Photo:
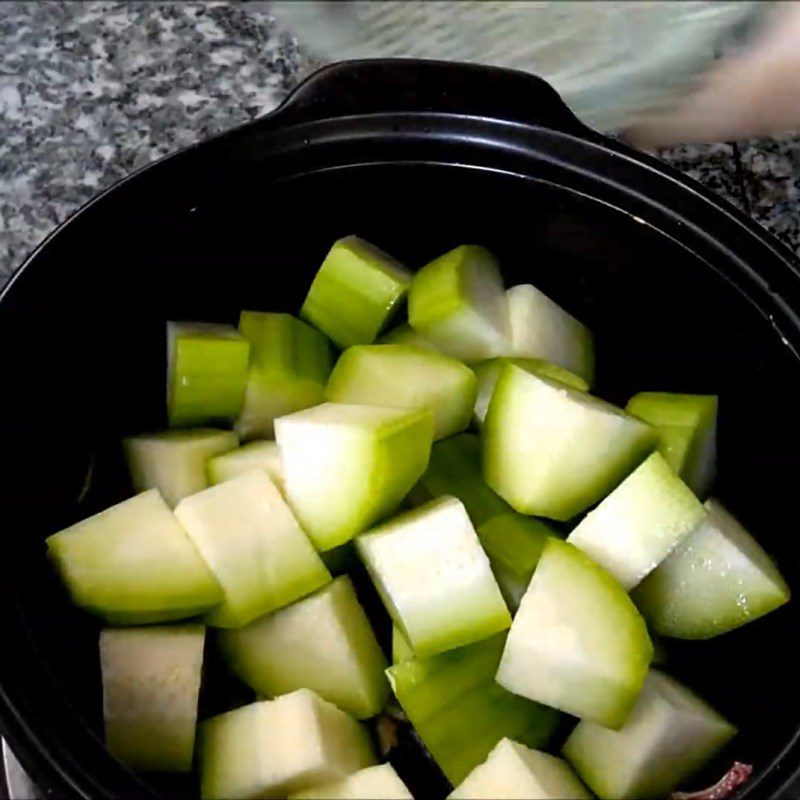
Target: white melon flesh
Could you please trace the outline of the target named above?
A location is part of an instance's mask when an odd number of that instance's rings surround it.
[[[283,473],[278,445],[273,441],[254,441],[216,457],[209,459],[207,466],[208,477],[211,484],[217,484],[238,476],[252,470],[264,471],[270,478],[279,490],[283,492]]]
[[[308,690],[302,689],[272,700],[260,701],[209,719],[200,726],[200,765],[201,799],[206,800],[248,800],[252,798],[280,798],[322,783],[336,780],[375,764],[375,757],[367,730],[345,713]]]
[[[484,763],[478,765],[449,796],[449,800],[495,800],[502,797],[511,800],[588,800],[591,796],[567,763],[561,759],[504,738],[498,742]]]
[[[364,769],[338,781],[319,785],[290,795],[288,800],[413,800],[413,797],[394,769],[390,764],[382,764]]]
[[[137,492],[153,488],[157,489],[172,508],[183,498],[202,490],[209,485],[205,464],[210,458],[234,449],[239,443],[237,435],[229,430],[195,429],[167,431],[124,438],[123,444],[133,486]]]
[[[176,508],[175,513],[223,588],[225,600],[207,616],[207,624],[219,627],[238,627],[304,596],[330,581],[329,573],[275,486],[265,473],[252,471],[184,499]]]
[[[634,587],[660,563],[703,520],[704,512],[702,506],[690,489],[675,474],[659,452],[651,455],[593,510],[581,522],[568,537],[568,541],[588,554],[594,561],[607,569],[628,590]]]
[[[649,426],[603,401],[558,382],[535,375],[512,364],[506,364],[498,380],[484,424],[484,475],[486,482],[519,513],[567,520],[597,502],[619,483],[655,445],[655,435]]]
[[[713,481],[716,469],[716,428],[718,400],[716,396],[657,392],[642,392],[631,398],[626,407],[627,411],[652,425],[658,434],[658,449],[673,469],[698,496],[705,496]]]
[[[477,390],[477,382],[472,370],[458,361],[443,355],[406,345],[367,345],[351,347],[342,354],[333,370],[325,391],[325,399],[337,403],[362,404],[411,409],[429,409],[433,415],[434,440],[451,436],[465,429],[469,424]]]
[[[603,800],[614,800],[624,797],[658,800],[667,796],[685,780],[693,775],[735,735],[736,729],[709,706],[684,686],[658,670],[651,670],[639,699],[624,726],[618,730],[610,730],[592,722],[581,721],[563,746],[563,753],[586,784]]]
[[[168,385],[167,406],[170,426],[194,426],[233,421],[239,413],[243,402],[249,362],[249,344],[236,329],[229,325],[185,322],[167,322],[168,359]]]
[[[389,692],[388,682],[384,674],[387,664],[364,611],[359,603],[349,577],[343,575],[316,593],[239,629],[221,632],[219,642],[224,656],[234,672],[260,695],[272,697],[288,693],[300,688],[308,688],[346,712],[363,719],[373,716],[381,710]]]
[[[198,625],[105,629],[100,634],[100,656],[102,673],[105,734],[106,745],[113,755],[133,769],[160,772],[186,772],[191,771],[194,747],[198,698],[200,688],[205,629]]]
[[[401,515],[356,539],[356,547],[394,622],[402,631],[417,656],[424,657],[480,640],[509,626],[510,616],[479,540],[462,503],[455,498],[445,497]]]
[[[235,427],[244,440],[273,436],[275,418],[321,403],[324,388],[332,367],[332,357],[330,343],[321,333],[292,315],[280,313],[241,311],[239,323],[240,332],[250,342],[250,363],[243,407]]]
[[[318,550],[328,550],[349,540],[394,510],[427,468],[434,426],[428,410],[412,411],[372,406],[326,403],[317,407],[278,419],[275,428],[283,466],[286,495],[299,520]]]
[[[571,544],[551,538],[547,543],[512,624],[497,675],[497,682],[510,691],[585,719],[589,719],[610,727],[619,727],[624,723],[641,689],[652,657],[653,649],[643,620],[625,591],[614,578]]]
[[[116,624],[140,624],[189,618],[212,608],[222,600],[221,588],[185,531],[157,491],[153,489],[131,498],[47,538],[48,554],[55,564],[75,604]]]
[[[772,611],[790,601],[790,590],[770,557],[736,519],[715,500],[708,500],[704,505],[706,515],[703,521],[633,593],[633,598],[653,630],[660,635],[685,639],[707,639],[739,627]]]
[[[435,345],[441,352],[463,361],[472,362],[503,355],[511,355],[511,331],[507,301],[498,265],[494,256],[484,248],[473,245],[463,245],[452,250],[423,267],[414,277],[409,293],[409,321],[412,327]]]

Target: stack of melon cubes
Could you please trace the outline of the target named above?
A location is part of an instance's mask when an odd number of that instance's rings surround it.
[[[390,763],[378,764],[374,723],[391,708],[409,724],[461,798],[660,798],[687,780],[735,735],[734,726],[681,683],[653,667],[652,635],[706,640],[754,620],[787,602],[790,590],[763,549],[718,501],[705,498],[714,479],[717,397],[643,391],[622,410],[589,393],[595,368],[590,330],[530,284],[505,289],[496,259],[481,246],[458,246],[413,274],[377,248],[353,236],[336,241],[317,273],[299,315],[244,310],[238,324],[168,323],[170,430],[127,438],[124,444],[136,495],[47,539],[49,554],[75,603],[108,623],[100,635],[106,739],[110,752],[136,770],[188,772],[197,761],[203,798],[409,798],[409,790]],[[196,723],[207,630],[232,672],[254,691],[255,702]],[[365,569],[383,603],[383,618],[368,618],[347,571]],[[374,631],[392,621],[391,667]],[[407,322],[390,327],[406,306]]]

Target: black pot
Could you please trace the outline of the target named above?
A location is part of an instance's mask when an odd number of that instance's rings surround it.
[[[96,621],[71,607],[45,561],[43,537],[122,498],[129,492],[117,448],[120,434],[164,425],[164,320],[180,318],[235,322],[240,308],[296,311],[331,241],[356,232],[415,268],[461,242],[483,243],[499,255],[508,284],[531,281],[594,329],[598,346],[598,394],[618,404],[644,389],[716,393],[720,395],[718,496],[774,554],[792,587],[797,584],[800,545],[795,539],[796,479],[800,473],[800,277],[788,251],[733,208],[659,162],[584,128],[545,82],[525,74],[474,66],[414,61],[367,61],[332,65],[309,78],[273,114],[139,171],[82,209],[35,252],[3,293],[0,306],[3,387],[0,396],[3,479],[0,483],[0,622],[4,636],[0,668],[1,730],[34,778],[59,796],[134,797],[192,792],[187,783],[138,778],[108,755],[103,746]],[[713,779],[736,758],[756,765],[747,797],[780,797],[798,793],[800,706],[797,604],[791,604],[761,621],[706,643],[670,643],[667,669],[697,690],[741,727],[741,734],[702,780]],[[214,713],[239,701],[228,693],[204,699],[203,713]]]

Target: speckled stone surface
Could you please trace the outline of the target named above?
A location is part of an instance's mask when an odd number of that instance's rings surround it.
[[[36,243],[88,199],[135,168],[186,145],[265,113],[280,101],[307,67],[297,44],[262,2],[153,3],[5,2],[0,9],[0,285],[17,268]],[[675,148],[663,154],[670,162],[750,213],[800,254],[800,138],[744,143],[738,149],[728,144]]]

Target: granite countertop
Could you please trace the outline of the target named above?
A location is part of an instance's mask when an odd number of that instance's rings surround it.
[[[85,201],[137,167],[188,144],[266,113],[284,97],[307,67],[298,44],[270,14],[268,3],[209,2],[205,3],[11,2],[0,4],[0,238],[0,285],[11,275],[34,245]],[[663,154],[670,162],[744,209],[800,255],[800,137],[673,149]]]

